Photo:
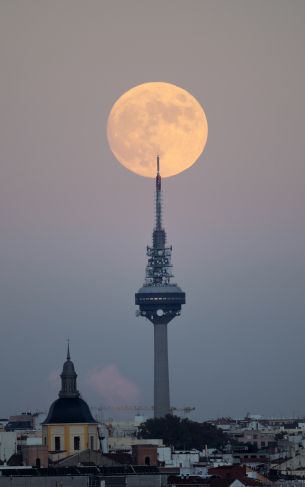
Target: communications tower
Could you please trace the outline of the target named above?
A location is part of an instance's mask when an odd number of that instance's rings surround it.
[[[169,376],[168,361],[168,351],[167,326],[170,321],[181,313],[181,307],[185,302],[185,293],[175,284],[171,283],[172,273],[171,254],[172,250],[172,246],[166,246],[166,233],[162,226],[161,180],[159,158],[157,156],[156,195],[155,205],[156,219],[155,226],[153,232],[153,239],[152,246],[147,248],[148,263],[146,269],[146,276],[144,284],[135,295],[135,304],[140,307],[136,315],[146,317],[154,326],[154,418],[162,417],[170,413]]]

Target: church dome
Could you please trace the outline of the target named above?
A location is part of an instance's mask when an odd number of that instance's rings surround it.
[[[66,361],[64,363],[62,372],[60,376],[61,378],[61,389],[59,392],[59,398],[52,403],[47,417],[43,424],[81,423],[96,423],[86,402],[80,397],[80,393],[77,389],[77,375],[75,371],[74,365],[70,357],[69,343],[68,345]]]
[[[93,417],[87,404],[84,400],[79,397],[64,397],[66,398],[61,397],[54,401],[51,406],[47,417],[43,424],[51,424],[74,423],[96,423]]]

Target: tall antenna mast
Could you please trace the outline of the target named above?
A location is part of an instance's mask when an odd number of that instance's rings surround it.
[[[162,198],[161,191],[161,184],[160,167],[160,163],[159,156],[157,156],[157,165],[156,186],[156,230],[161,230],[162,228],[162,205],[161,196]]]

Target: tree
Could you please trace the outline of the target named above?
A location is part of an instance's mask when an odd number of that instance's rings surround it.
[[[161,438],[166,446],[171,446],[178,450],[181,449],[187,450],[194,449],[203,450],[207,444],[209,448],[219,448],[225,445],[229,438],[220,430],[208,423],[200,423],[186,419],[182,419],[176,416],[168,415],[167,416],[160,418],[149,419],[139,427],[138,438],[146,439]]]

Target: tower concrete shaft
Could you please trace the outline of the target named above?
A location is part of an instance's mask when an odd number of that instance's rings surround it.
[[[170,414],[170,403],[169,380],[168,353],[168,349],[167,324],[155,323],[154,326],[154,417],[163,417],[168,414]]]
[[[166,246],[166,233],[162,226],[161,181],[159,166],[159,156],[157,162],[156,191],[156,221],[153,233],[153,241],[152,246],[147,248],[148,263],[146,269],[146,274],[145,283],[135,296],[135,302],[139,307],[138,315],[146,317],[154,326],[154,417],[162,417],[170,413],[169,375],[168,360],[168,352],[167,325],[175,316],[180,315],[181,307],[185,302],[185,293],[175,284],[171,284],[172,272],[171,255],[172,247]]]

